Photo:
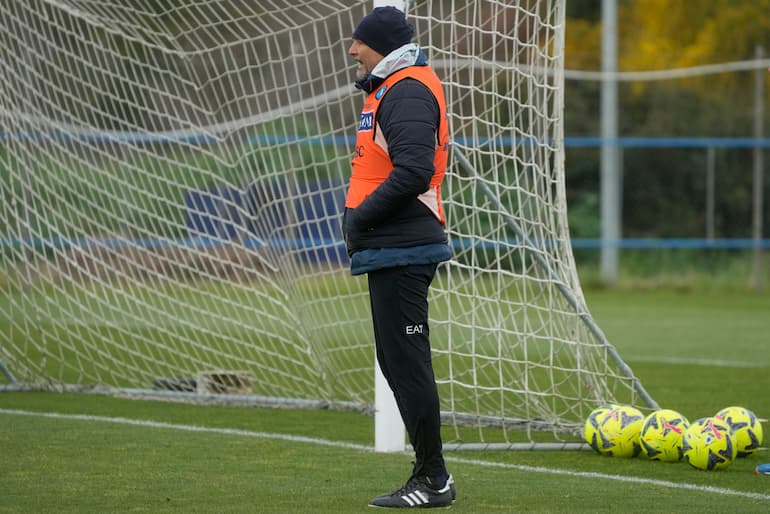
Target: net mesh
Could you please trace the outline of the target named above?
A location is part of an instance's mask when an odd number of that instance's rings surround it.
[[[68,385],[196,391],[196,376],[224,370],[248,376],[248,393],[260,397],[367,406],[373,403],[373,340],[365,278],[350,276],[339,226],[362,95],[352,87],[355,63],[346,55],[353,26],[371,9],[368,1],[149,1],[3,0],[0,4],[0,65],[4,79],[0,84],[0,250],[0,359],[18,382],[43,387]],[[502,442],[539,440],[542,428],[556,440],[578,432],[588,412],[602,402],[644,403],[643,390],[589,317],[577,278],[566,221],[562,131],[564,4],[556,0],[420,1],[406,7],[418,41],[445,84],[453,145],[443,196],[453,260],[441,266],[431,292],[431,338],[443,412],[458,441]]]

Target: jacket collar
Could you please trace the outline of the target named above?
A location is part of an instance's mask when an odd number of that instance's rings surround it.
[[[386,78],[393,73],[409,66],[423,66],[427,65],[427,57],[420,47],[414,43],[409,43],[396,49],[383,58],[375,67],[369,75],[363,79],[356,80],[355,84],[356,88],[360,89],[369,94],[379,87]]]

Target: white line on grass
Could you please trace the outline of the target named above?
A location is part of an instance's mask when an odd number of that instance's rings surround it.
[[[213,433],[284,441],[306,443],[350,449],[361,451],[373,451],[372,447],[356,444],[295,435],[260,432],[236,429],[208,427],[151,421],[118,417],[110,417],[87,415],[27,411],[12,409],[0,409],[0,414],[35,416],[70,420],[91,421],[156,428],[172,429],[190,432]]]
[[[770,495],[765,494],[740,491],[725,488],[709,486],[702,486],[693,484],[672,482],[654,479],[592,472],[584,472],[532,466],[501,463],[469,459],[450,457],[445,456],[445,460],[453,462],[490,467],[496,467],[508,469],[515,469],[521,471],[560,475],[596,479],[596,478],[638,484],[644,484],[676,489],[688,490],[712,493],[721,495],[736,496],[758,500],[770,500]]]
[[[655,357],[636,355],[628,355],[624,353],[622,358],[627,362],[631,362],[635,361],[649,363],[674,364],[679,364],[699,366],[727,367],[746,368],[757,368],[769,366],[767,362],[759,361],[750,362],[746,361],[727,360],[721,359],[702,359],[683,357],[675,357],[655,356]]]
[[[311,437],[236,429],[207,427],[116,417],[29,411],[13,409],[0,409],[0,414],[26,416],[34,416],[59,419],[109,423],[204,433],[213,433],[311,444],[369,452],[373,452],[374,448],[370,446]],[[512,464],[445,456],[446,461],[458,463],[531,472],[583,478],[611,480],[623,482],[710,493],[721,495],[742,497],[757,500],[770,501],[770,494],[753,493],[718,487],[672,482],[660,480],[602,473],[573,471],[562,469]]]

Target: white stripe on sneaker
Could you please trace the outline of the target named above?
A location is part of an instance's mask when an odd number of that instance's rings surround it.
[[[409,506],[413,507],[419,505],[423,505],[428,503],[429,499],[427,495],[421,491],[414,491],[406,495],[403,495],[402,498]]]

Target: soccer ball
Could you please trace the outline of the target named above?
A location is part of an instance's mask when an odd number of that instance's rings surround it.
[[[763,432],[761,424],[753,412],[742,407],[732,406],[721,410],[714,416],[723,421],[730,427],[737,450],[737,457],[746,457],[756,452],[762,444],[763,436]]]
[[[591,412],[586,421],[584,435],[586,441],[598,454],[617,457],[634,457],[640,452],[639,437],[644,417],[640,411],[633,407],[614,404],[608,404],[600,407]]]
[[[682,442],[684,431],[689,427],[689,421],[681,414],[673,410],[663,409],[654,412],[647,416],[642,425],[639,440],[642,454],[653,460],[668,462],[676,462],[682,459],[683,453]]]
[[[714,417],[700,418],[690,425],[685,431],[683,439],[683,459],[695,468],[709,471],[723,469],[731,465],[736,455],[736,446],[730,428],[725,422]]]
[[[602,433],[602,427],[608,413],[620,406],[613,404],[605,404],[595,409],[591,412],[586,420],[584,427],[584,439],[598,454],[605,454],[604,447],[606,439]],[[610,446],[610,442],[606,442],[606,446]]]

